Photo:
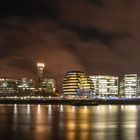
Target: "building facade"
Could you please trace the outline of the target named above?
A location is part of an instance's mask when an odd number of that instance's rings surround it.
[[[137,96],[139,96],[140,98],[140,76],[138,76],[137,79]]]
[[[88,75],[86,73],[78,71],[69,71],[71,72],[67,72],[64,78],[62,89],[63,89],[63,93],[64,95],[83,96],[88,96],[94,94],[94,85],[92,81]]]
[[[33,95],[35,92],[35,79],[31,78],[21,78],[20,81],[17,86],[17,92],[22,95]]]
[[[45,78],[42,84],[42,91],[46,92],[47,93],[54,93],[56,90],[56,83],[54,79],[49,79]]]
[[[120,96],[130,97],[135,96],[137,96],[137,94],[139,90],[139,86],[138,82],[139,82],[137,74],[125,74],[120,83]]]
[[[37,84],[37,88],[41,88],[44,78],[44,70],[45,64],[43,63],[37,63],[37,82],[36,80]]]
[[[90,77],[93,82],[95,87],[95,91],[98,96],[118,96],[118,78],[117,76],[113,76],[99,75],[94,75],[90,76]]]
[[[13,78],[5,77],[1,77],[0,80],[0,96],[15,95],[16,95],[17,91],[17,86],[19,82],[19,80]]]

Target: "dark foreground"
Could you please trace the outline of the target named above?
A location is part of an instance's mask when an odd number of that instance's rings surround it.
[[[52,104],[57,105],[70,105],[74,103],[76,103],[74,102],[79,100],[67,99],[44,99],[46,98],[42,99],[29,99],[31,98],[27,99],[15,99],[11,98],[13,99],[7,98],[9,99],[3,98],[1,99],[0,100],[0,104],[50,104],[54,105]],[[107,104],[108,106],[108,104],[113,105],[122,105],[120,104],[124,105],[122,104],[126,105],[124,104],[128,105],[126,104],[130,105],[128,104],[136,105],[138,104],[139,106],[140,102],[140,98],[135,98],[133,99],[95,99],[91,100],[94,102],[98,102],[99,106],[100,104],[102,105],[103,103],[103,105]],[[83,101],[86,106],[86,103],[89,104],[89,100],[82,100],[82,103]]]

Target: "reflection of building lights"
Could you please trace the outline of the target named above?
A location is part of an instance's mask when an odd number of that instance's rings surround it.
[[[84,109],[87,109],[87,106],[84,106]]]
[[[100,107],[101,106],[98,106],[97,105],[96,109],[99,113]]]
[[[81,130],[88,130],[89,128],[89,123],[88,122],[86,123],[80,124],[80,126],[79,126]]]
[[[14,104],[14,114],[17,114],[17,104]]]
[[[110,104],[109,106],[109,110],[113,109],[112,108]]]
[[[136,108],[136,106],[135,105],[132,105],[128,106],[128,109],[133,111],[137,111]]]
[[[66,134],[67,138],[65,139],[74,140],[75,138],[75,134],[77,134],[73,131],[71,132],[69,132],[67,136]]]
[[[76,126],[75,122],[74,121],[70,121],[67,125],[68,130],[71,131],[69,130],[74,130]]]
[[[101,114],[106,114],[107,113],[106,106],[99,106],[101,107],[97,107],[97,108]]]
[[[75,106],[72,106],[72,112],[75,112]]]
[[[124,109],[124,106],[122,104],[121,106],[121,111],[125,110]]]
[[[50,105],[48,105],[48,114],[51,115],[52,111],[52,106]]]
[[[85,140],[89,139],[89,137],[88,133],[80,133],[80,140]]]
[[[60,111],[63,112],[64,108],[64,106],[62,105],[60,105]]]
[[[37,108],[37,114],[40,114],[41,112],[40,105],[38,105]]]
[[[87,116],[89,112],[89,110],[85,105],[84,108],[80,108],[79,111],[79,112],[83,114],[83,116]]]
[[[30,114],[31,109],[30,111],[30,105],[28,103],[27,108],[27,114]]]

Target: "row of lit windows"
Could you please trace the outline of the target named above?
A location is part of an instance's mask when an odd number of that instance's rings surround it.
[[[62,91],[68,91],[66,92],[71,91],[75,91],[76,93],[76,89],[65,89]]]

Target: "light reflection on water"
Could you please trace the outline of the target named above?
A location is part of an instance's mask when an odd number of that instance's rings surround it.
[[[53,105],[18,105],[0,105],[0,135],[1,139],[9,139],[13,140],[14,139],[27,140],[31,139],[32,140],[47,140],[52,139],[52,140],[57,138],[57,140],[61,139],[72,140],[136,140],[140,139],[140,106],[130,105],[122,106],[124,105],[110,105],[88,106],[83,106],[77,107],[73,106]]]

